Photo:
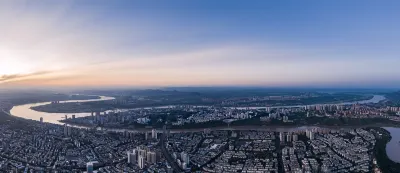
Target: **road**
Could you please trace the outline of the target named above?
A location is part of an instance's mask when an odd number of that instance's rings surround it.
[[[184,172],[183,169],[180,168],[176,161],[172,157],[167,150],[165,146],[165,136],[164,133],[161,137],[161,149],[163,154],[167,161],[169,165],[173,168],[174,172],[179,173]]]
[[[3,109],[2,108],[2,112],[3,112],[8,115],[11,116],[13,116],[11,114]]]

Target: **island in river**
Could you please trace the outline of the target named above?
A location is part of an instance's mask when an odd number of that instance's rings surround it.
[[[231,96],[226,94],[216,93],[211,94],[209,93],[172,91],[162,91],[156,90],[154,91],[147,91],[138,95],[120,96],[113,100],[80,103],[82,102],[75,102],[45,105],[36,106],[31,108],[37,111],[51,113],[74,113],[93,112],[109,110],[128,109],[165,106],[178,105],[197,105],[206,106],[229,107],[277,107],[303,105],[324,104],[335,104],[347,102],[353,102],[369,100],[375,97],[371,94],[335,93],[320,93],[316,92],[308,93],[297,92],[285,93],[274,93],[275,95],[265,93],[265,95],[255,96],[249,91],[243,93],[243,95],[235,96]]]

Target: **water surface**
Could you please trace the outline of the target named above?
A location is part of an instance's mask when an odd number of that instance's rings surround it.
[[[391,136],[392,137],[390,142],[386,145],[386,152],[389,158],[390,159],[395,162],[400,163],[400,142],[399,144],[400,138],[400,128],[390,127],[385,127],[385,129],[389,131]]]
[[[77,116],[75,117],[81,117],[88,116],[92,113],[68,113],[70,114],[62,113],[49,113],[36,111],[32,109],[30,109],[31,107],[40,106],[44,105],[51,104],[51,102],[44,102],[40,103],[37,103],[27,104],[16,106],[13,107],[10,111],[11,115],[27,119],[30,119],[39,121],[41,116],[42,118],[43,116],[43,121],[55,124],[64,124],[58,121],[64,119],[65,115],[69,115],[67,116],[70,117],[73,115]],[[63,101],[59,103],[76,102],[88,102],[95,101],[110,100],[115,98],[111,97],[100,96],[100,98],[98,99],[82,100],[73,100]]]

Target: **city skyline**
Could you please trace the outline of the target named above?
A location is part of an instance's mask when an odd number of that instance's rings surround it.
[[[399,49],[400,29],[397,19],[400,15],[398,1],[337,1],[333,2],[307,1],[279,1],[274,2],[254,1],[249,2],[241,1],[220,2],[208,1],[170,1],[166,2],[144,1],[44,1],[37,2],[25,1],[0,1],[0,33],[3,37],[0,41],[0,86],[95,87],[117,86],[121,87],[176,86],[232,86],[299,87],[400,87]]]

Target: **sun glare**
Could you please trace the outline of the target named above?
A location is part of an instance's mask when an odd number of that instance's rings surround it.
[[[15,74],[28,73],[29,62],[23,62],[17,54],[14,54],[8,51],[5,51],[0,49],[0,75],[10,75]]]

